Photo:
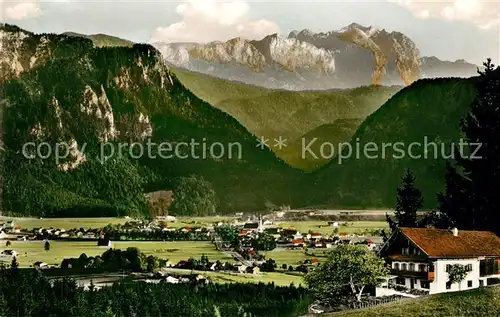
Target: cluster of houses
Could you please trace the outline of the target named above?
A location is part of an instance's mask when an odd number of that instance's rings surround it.
[[[258,274],[261,272],[258,261],[256,261],[251,264],[238,263],[234,264],[228,262],[224,263],[220,262],[211,262],[206,265],[194,264],[190,261],[183,261],[185,260],[179,262],[175,265],[167,264],[170,266],[177,269],[191,270],[206,271],[235,273],[248,274]]]
[[[354,234],[350,234],[340,232],[335,234],[327,235],[316,232],[301,233],[297,229],[292,227],[288,228],[281,228],[274,226],[273,222],[269,221],[264,222],[261,220],[257,222],[253,221],[246,222],[242,227],[239,233],[240,238],[243,242],[243,246],[250,241],[255,238],[260,234],[264,232],[270,234],[276,239],[277,243],[280,247],[297,248],[332,248],[336,245],[341,244],[366,244],[369,249],[374,250],[381,245],[382,239],[379,237],[372,237],[368,238]],[[332,228],[336,228],[340,226],[340,222],[330,222],[329,224]]]
[[[19,241],[36,240],[43,240],[47,239],[54,240],[68,239],[97,240],[102,234],[102,229],[96,228],[91,229],[87,228],[76,228],[68,229],[48,227],[49,228],[41,228],[25,229],[11,221],[6,223],[0,224],[0,240],[15,240]],[[177,231],[186,232],[208,232],[208,228],[192,228],[188,226],[181,228],[171,228],[164,225],[164,221],[170,222],[175,221],[174,217],[169,216],[162,218],[164,220],[157,220],[149,222],[145,221],[132,221],[113,229],[125,234],[131,232],[141,232],[145,233],[158,231],[171,232]]]
[[[13,240],[24,241],[31,240],[58,239],[74,238],[89,239],[96,239],[99,233],[99,229],[92,229],[76,228],[67,230],[62,228],[35,228],[28,230],[24,229],[20,226],[11,221],[0,225],[0,240]]]
[[[160,281],[164,281],[170,284],[185,284],[194,282],[198,284],[209,284],[213,283],[212,280],[200,274],[192,275],[180,276],[176,276],[172,275],[167,272],[163,271],[159,271],[154,275],[159,279],[146,279],[145,281],[149,283],[159,283]]]

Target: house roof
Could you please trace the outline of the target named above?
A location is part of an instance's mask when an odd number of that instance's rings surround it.
[[[478,231],[458,230],[458,235],[454,236],[451,230],[444,229],[422,228],[400,228],[401,232],[405,236],[419,248],[430,257],[467,257],[490,256],[500,257],[500,238],[494,233],[486,231]]]

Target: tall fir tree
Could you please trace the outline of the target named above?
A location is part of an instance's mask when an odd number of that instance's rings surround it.
[[[415,185],[415,177],[408,169],[402,179],[402,185],[397,190],[397,198],[395,210],[395,220],[394,220],[386,214],[386,218],[392,232],[398,227],[418,227],[417,211],[423,206],[423,200],[421,192]]]
[[[472,213],[468,213],[471,209],[471,201],[469,196],[470,190],[470,180],[463,175],[464,171],[460,166],[455,166],[450,162],[446,162],[445,183],[445,193],[438,193],[437,198],[439,206],[438,210],[433,211],[430,216],[428,222],[438,228],[448,228],[455,227],[467,230],[468,229],[474,229],[474,225],[475,221]]]
[[[500,234],[500,215],[497,209],[500,204],[500,67],[495,67],[490,58],[486,60],[483,71],[478,70],[479,76],[476,82],[477,95],[466,118],[462,122],[461,126],[468,142],[468,147],[464,153],[456,157],[456,165],[453,169],[449,164],[446,176],[446,190],[444,194],[438,195],[440,223],[441,226],[453,226],[464,229],[487,230]]]

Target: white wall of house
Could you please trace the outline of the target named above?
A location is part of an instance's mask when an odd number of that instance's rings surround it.
[[[444,260],[437,260],[434,264],[434,280],[430,286],[430,294],[458,291],[461,290],[465,290],[479,287],[480,270],[479,259],[451,259],[447,260],[443,259]],[[446,287],[446,285],[449,279],[448,273],[446,271],[446,265],[458,264],[465,265],[472,264],[472,271],[468,272],[467,276],[460,284],[456,283],[452,284],[448,290]],[[469,281],[472,281],[472,286],[469,286]]]
[[[427,290],[431,294],[471,289],[472,288],[476,288],[480,286],[480,261],[477,259],[446,259],[438,260],[434,262],[434,281],[430,283],[429,288],[422,287],[422,279],[406,277],[404,279],[404,284],[400,284],[412,289]],[[452,264],[472,265],[472,271],[468,272],[467,276],[460,284],[456,283],[452,284],[448,290],[446,286],[449,279],[448,273],[446,271],[446,265],[454,265]],[[411,271],[419,272],[420,270],[419,265],[423,263],[414,262],[397,261],[392,263],[392,268],[395,269],[399,264],[399,270],[402,270],[403,264],[406,264],[406,272]],[[428,266],[426,271],[430,271]],[[415,269],[410,270],[411,266]],[[483,284],[486,285],[486,280]],[[470,281],[472,285],[469,284]]]

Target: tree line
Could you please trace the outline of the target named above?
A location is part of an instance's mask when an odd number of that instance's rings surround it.
[[[62,261],[61,265],[61,269],[72,269],[76,270],[93,269],[109,272],[125,271],[140,272],[153,272],[159,268],[166,267],[167,261],[149,254],[149,256],[133,247],[130,247],[125,250],[115,249],[109,249],[100,256],[89,257],[83,252],[78,258],[67,258]]]

